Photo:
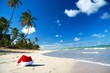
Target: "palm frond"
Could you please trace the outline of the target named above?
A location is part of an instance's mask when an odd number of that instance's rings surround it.
[[[28,8],[28,12],[30,16],[31,14],[31,12]]]
[[[32,16],[32,20],[39,20],[37,18],[33,17]]]
[[[36,29],[36,24],[33,20],[32,23]]]
[[[19,2],[22,6],[24,4],[19,0]]]
[[[19,4],[22,5],[22,2],[19,0],[8,0],[8,1],[7,5],[13,8],[19,7]]]

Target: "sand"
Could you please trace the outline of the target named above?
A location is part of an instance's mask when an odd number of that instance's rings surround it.
[[[100,66],[102,65],[88,63],[82,62],[72,59],[62,58],[52,57],[41,55],[44,53],[53,52],[50,50],[41,50],[37,51],[31,50],[17,50],[19,52],[16,52],[16,50],[11,50],[13,52],[11,53],[5,54],[0,56],[0,73],[110,73],[110,67],[106,66]],[[31,66],[24,66],[26,67],[21,66],[17,66],[17,60],[23,55],[27,55],[31,56],[34,61],[34,64]],[[10,50],[11,49],[8,49],[9,52]],[[8,50],[7,49],[5,50],[6,51]]]

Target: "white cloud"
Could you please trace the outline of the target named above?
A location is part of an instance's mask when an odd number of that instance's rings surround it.
[[[80,0],[76,3],[77,7],[81,10],[80,11],[89,15],[96,12],[102,7],[108,3],[104,0],[92,0],[94,1],[88,0]]]
[[[59,34],[55,35],[56,38],[61,37],[63,36],[61,35],[57,35]]]
[[[62,40],[58,41],[61,43],[64,41]]]
[[[106,11],[101,17],[101,19],[106,19],[110,18],[110,13],[109,15]]]
[[[62,37],[62,35],[58,36],[61,37]]]
[[[88,15],[98,12],[99,9],[107,4],[108,3],[104,0],[78,0],[78,2],[76,2],[76,7],[79,9],[77,10],[70,9],[70,10],[65,9],[64,13],[68,15],[67,16],[71,17],[75,17],[78,13],[84,13]]]
[[[55,45],[60,45],[60,43],[55,43]]]
[[[92,34],[91,37],[93,37],[102,38],[106,36],[107,35],[101,34]]]
[[[57,20],[56,22],[60,27],[61,25],[60,20]]]
[[[79,35],[83,35],[83,33],[78,33]]]
[[[48,42],[43,41],[45,42],[42,43],[47,44]]]
[[[80,38],[76,37],[75,36],[74,41],[80,41]]]
[[[34,27],[25,28],[28,26],[25,26],[21,31],[26,34],[30,34],[35,32],[36,31]],[[29,28],[29,32],[28,30]]]
[[[64,13],[68,16],[70,17],[74,17],[80,12],[78,10],[74,10],[70,9],[70,10],[65,9]]]
[[[59,35],[55,35],[55,37],[59,37]]]
[[[109,31],[107,30],[106,28],[104,31],[105,33]]]

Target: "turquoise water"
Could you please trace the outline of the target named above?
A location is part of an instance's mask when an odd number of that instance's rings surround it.
[[[48,50],[66,50],[64,49],[69,50],[80,50],[91,49],[95,50],[93,49],[110,49],[110,45],[104,45],[94,46],[82,47],[77,46],[79,47],[73,47],[73,45],[69,46],[71,45],[41,45],[41,47],[40,45],[41,49]]]
[[[56,57],[64,58],[68,58],[80,60],[88,61],[101,63],[105,64],[109,64],[110,66],[110,49],[106,48],[108,49],[104,48],[82,48],[84,49],[77,50],[71,49],[73,50],[68,49],[64,50],[58,50],[53,52],[47,53],[46,53],[43,55]]]

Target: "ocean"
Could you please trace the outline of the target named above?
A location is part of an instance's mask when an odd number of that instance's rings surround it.
[[[76,59],[76,60],[85,62],[94,63],[107,66],[110,66],[110,49],[106,48],[108,49],[104,48],[84,48],[79,50],[70,49],[72,50],[68,49],[64,50],[59,50],[52,52],[43,54],[43,55],[55,57],[63,58],[67,58]]]

